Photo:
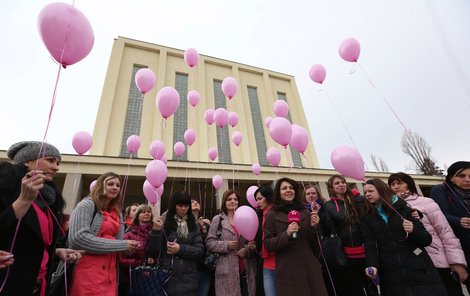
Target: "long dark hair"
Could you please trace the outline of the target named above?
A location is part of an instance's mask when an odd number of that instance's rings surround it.
[[[337,174],[330,177],[327,182],[327,187],[330,198],[336,197],[336,193],[334,191],[333,186],[334,180],[338,178],[346,183],[346,191],[344,196],[345,208],[345,216],[346,222],[351,224],[360,223],[360,219],[364,214],[358,206],[356,202],[356,199],[350,188],[347,185],[346,179],[341,175]]]
[[[255,198],[258,193],[262,193],[261,194],[266,200],[269,204],[273,204],[273,197],[274,193],[272,188],[269,186],[262,186],[264,187],[259,187],[254,193]]]
[[[382,200],[382,210],[388,214],[389,215],[394,214],[394,210],[390,207],[394,206],[392,204],[392,198],[394,195],[393,191],[390,188],[385,182],[380,179],[376,178],[368,180],[365,184],[368,185],[373,185],[376,189],[379,195]],[[374,212],[377,210],[373,207],[368,207],[368,212]]]
[[[176,205],[187,205],[189,206],[187,214],[187,223],[189,231],[195,231],[196,224],[196,220],[192,212],[191,205],[191,199],[190,195],[186,192],[176,192],[172,198],[169,205],[167,214],[165,219],[164,228],[165,233],[169,234],[172,231],[176,231],[177,225],[174,215],[176,214]]]

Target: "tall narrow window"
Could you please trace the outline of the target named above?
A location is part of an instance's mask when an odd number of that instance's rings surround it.
[[[187,100],[188,86],[188,74],[182,73],[176,73],[175,80],[175,88],[178,92],[180,96],[180,105],[174,115],[174,122],[173,135],[174,143],[180,141],[184,143],[184,133],[188,127],[187,117],[188,119],[188,104]],[[177,159],[183,160],[187,160],[187,148],[183,154]],[[173,160],[178,157],[173,153]]]
[[[248,95],[249,99],[252,118],[254,134],[255,134],[255,140],[259,163],[262,165],[269,165],[269,164],[266,158],[267,147],[265,138],[264,133],[263,121],[261,114],[260,109],[257,92],[257,87],[248,86],[247,91],[248,89]]]
[[[121,146],[120,157],[129,157],[130,154],[127,148],[127,141],[128,137],[135,134],[138,135],[140,134],[140,130],[142,118],[142,113],[143,99],[139,90],[134,82],[135,80],[135,75],[137,71],[146,67],[138,66],[134,65],[133,70],[130,89],[125,122],[122,141]]]
[[[296,167],[302,167],[302,161],[301,163],[300,153],[294,148],[290,145],[289,144],[290,148],[291,154],[293,161],[293,165]],[[279,92],[277,93],[279,101],[280,100],[283,100],[287,102],[286,95],[287,94]],[[287,116],[287,118],[292,124],[290,113],[290,111]]]
[[[219,162],[224,163],[231,163],[230,144],[228,129],[227,124],[222,128],[216,126],[217,134],[217,143]],[[215,108],[226,108],[226,100],[225,96],[222,91],[222,81],[214,80],[213,82],[214,90]]]

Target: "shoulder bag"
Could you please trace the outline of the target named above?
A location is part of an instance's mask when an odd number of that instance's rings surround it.
[[[214,270],[219,259],[220,258],[220,254],[218,253],[207,252],[203,262],[206,267],[211,270]],[[217,236],[217,238],[219,241],[222,233],[222,226],[221,224],[223,219],[220,215],[219,217],[219,222],[216,234]]]

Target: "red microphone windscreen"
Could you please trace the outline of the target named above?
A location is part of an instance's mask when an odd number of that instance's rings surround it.
[[[299,223],[300,221],[300,212],[296,211],[297,210],[293,210],[288,213],[288,222],[290,223],[294,222]]]

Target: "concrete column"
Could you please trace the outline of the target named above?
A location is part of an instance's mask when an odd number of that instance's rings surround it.
[[[326,182],[318,182],[318,186],[322,196],[327,200],[329,200],[330,199],[328,191]]]
[[[66,207],[64,213],[69,215],[74,208],[77,203],[81,200],[82,196],[82,184],[83,186],[82,174],[76,173],[67,173],[66,176],[63,189],[62,194],[66,202]]]
[[[363,187],[362,182],[357,182],[355,183],[357,190],[362,194],[360,195],[364,195],[364,191]]]
[[[422,196],[423,194],[421,189],[419,185],[420,184],[417,184],[415,183],[418,194]]]
[[[223,195],[224,192],[229,189],[229,180],[228,180],[225,178],[224,177],[222,186],[219,190],[218,189],[215,197],[216,199],[216,208],[218,209],[222,208],[221,207]]]

